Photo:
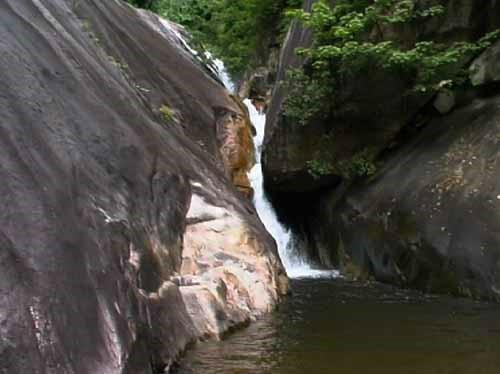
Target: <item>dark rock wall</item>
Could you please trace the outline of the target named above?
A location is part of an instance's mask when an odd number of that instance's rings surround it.
[[[206,201],[236,213],[260,244],[261,256],[269,259],[277,271],[281,269],[272,238],[266,233],[252,206],[227,179],[216,125],[221,115],[244,116],[239,106],[155,16],[138,12],[118,0],[2,0],[0,4],[0,331],[0,373],[153,373],[169,367],[181,349],[198,337],[176,285],[164,282],[177,273],[181,265],[183,235],[193,190]]]
[[[339,171],[335,170],[318,178],[312,178],[308,172],[308,161],[327,157],[338,162],[347,161],[354,155],[366,149],[376,154],[388,146],[407,124],[421,121],[419,114],[423,106],[430,98],[408,95],[408,91],[412,84],[412,78],[397,75],[373,69],[337,83],[335,100],[337,109],[326,119],[314,119],[305,126],[301,126],[283,116],[282,107],[286,94],[279,82],[275,89],[268,113],[263,161],[266,182],[269,190],[288,192],[311,191],[338,184]],[[439,2],[445,6],[447,15],[426,23],[385,30],[384,35],[389,38],[394,35],[403,40],[411,41],[432,39],[441,41],[472,40],[500,26],[500,4],[495,1],[482,2],[450,0],[443,0]],[[294,24],[283,47],[278,77],[278,82],[284,79],[286,70],[296,67],[303,62],[294,55],[295,48],[309,46],[311,42],[311,35],[299,25]],[[306,6],[310,7],[312,2],[307,2]],[[325,141],[325,136],[329,136],[330,140]]]
[[[498,120],[500,95],[489,97],[477,97],[469,104],[444,117],[435,119],[409,143],[389,155],[382,169],[372,180],[352,186],[339,202],[337,192],[328,192],[319,199],[318,208],[307,224],[317,246],[316,251],[337,264],[349,277],[362,278],[373,275],[376,279],[405,286],[414,287],[431,292],[442,292],[475,297],[500,298],[500,214],[500,124]]]
[[[440,115],[435,97],[414,98],[403,95],[407,90],[409,81],[374,70],[369,76],[358,76],[344,83],[336,92],[340,102],[338,110],[331,118],[302,126],[292,123],[283,116],[282,105],[286,93],[281,85],[276,86],[269,110],[264,151],[264,173],[266,186],[284,220],[294,227],[297,242],[308,255],[323,265],[339,267],[351,278],[371,278],[434,292],[445,292],[476,297],[499,298],[498,258],[500,243],[498,232],[500,200],[498,159],[500,147],[498,135],[498,83],[493,72],[496,46],[482,59],[477,87],[468,91],[452,93],[452,113]],[[442,41],[459,40],[472,40],[500,26],[500,4],[495,1],[482,2],[449,0],[439,2],[447,8],[446,17],[419,25],[397,30],[386,30],[408,40],[431,38]],[[326,151],[338,160],[348,159],[366,147],[377,152],[378,173],[369,179],[345,180],[335,170],[329,175],[313,179],[308,173],[307,161],[320,158]],[[297,25],[293,25],[282,53],[280,72],[302,63],[292,55],[295,48],[309,45],[312,39]]]
[[[327,130],[320,124],[311,126],[305,138],[304,128],[289,132],[290,127],[282,116],[281,107],[286,95],[282,82],[286,77],[287,70],[299,67],[303,63],[303,59],[295,55],[295,49],[300,46],[308,47],[312,42],[312,34],[298,22],[293,22],[284,41],[280,56],[277,74],[277,78],[266,115],[266,130],[262,156],[263,170],[265,174],[266,181],[271,188],[292,188],[299,181],[304,180],[305,189],[308,183],[312,183],[312,179],[305,170],[305,163],[304,159],[314,151],[306,147],[314,147],[319,141],[319,136]],[[310,11],[315,0],[304,1],[304,9]]]

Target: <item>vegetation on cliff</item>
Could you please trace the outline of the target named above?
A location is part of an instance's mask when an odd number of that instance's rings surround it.
[[[259,53],[267,51],[269,44],[275,43],[277,34],[282,34],[286,27],[283,15],[285,9],[301,6],[302,0],[280,0],[276,1],[262,0],[127,0],[134,5],[147,8],[168,19],[183,25],[191,32],[196,42],[201,43],[216,56],[222,59],[231,75],[235,78],[241,77],[243,73],[259,62]]]
[[[500,37],[500,30],[491,32],[476,40],[437,40],[432,33],[427,35],[418,31],[429,22],[435,22],[446,17],[445,1],[428,2],[413,0],[319,0],[314,3],[310,12],[300,8],[302,0],[127,0],[137,6],[146,7],[166,18],[184,25],[191,33],[195,41],[224,61],[229,73],[236,79],[241,78],[245,72],[264,62],[270,45],[279,42],[285,28],[294,19],[313,32],[313,43],[309,48],[297,48],[296,53],[303,58],[304,64],[298,68],[289,69],[284,82],[287,94],[282,106],[283,113],[289,123],[303,126],[315,120],[328,120],[337,116],[339,109],[343,110],[342,93],[346,85],[360,76],[367,76],[383,72],[402,78],[408,90],[400,94],[425,98],[440,90],[460,87],[469,85],[468,72],[463,68],[471,59],[489,46]],[[336,159],[335,152],[325,152],[308,163],[308,171],[315,178],[335,173],[349,179],[372,175],[376,169],[375,159],[377,151],[361,147],[350,161]]]
[[[459,68],[469,59],[489,46],[500,37],[500,30],[492,32],[474,42],[461,41],[450,43],[439,43],[432,40],[420,40],[416,38],[408,38],[404,30],[410,28],[416,29],[419,23],[425,22],[429,18],[442,16],[445,11],[443,6],[422,7],[415,0],[377,0],[373,1],[361,0],[354,1],[340,0],[333,7],[328,0],[321,0],[314,4],[311,12],[300,10],[290,10],[287,15],[300,21],[314,32],[314,44],[309,48],[298,48],[296,53],[306,59],[303,67],[289,71],[287,82],[289,95],[285,103],[285,114],[295,122],[304,125],[314,118],[329,116],[336,106],[335,91],[341,88],[342,83],[357,74],[378,70],[386,70],[405,77],[409,80],[414,91],[424,94],[442,89],[467,84],[467,73]]]

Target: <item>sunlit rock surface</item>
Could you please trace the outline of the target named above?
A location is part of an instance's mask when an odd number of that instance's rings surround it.
[[[0,2],[0,181],[0,373],[155,373],[170,368],[181,350],[202,336],[216,336],[271,309],[288,286],[272,238],[264,229],[250,201],[232,183],[231,178],[245,194],[251,195],[248,181],[240,175],[253,164],[249,121],[241,106],[187,48],[176,27],[115,0],[5,0]]]

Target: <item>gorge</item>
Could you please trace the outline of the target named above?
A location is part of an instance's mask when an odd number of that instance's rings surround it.
[[[500,192],[498,98],[498,41],[481,54],[469,57],[462,62],[473,84],[465,88],[440,89],[436,93],[420,96],[408,91],[408,77],[377,67],[360,73],[340,82],[335,97],[339,107],[327,115],[312,119],[305,125],[299,125],[283,112],[289,88],[280,82],[274,89],[269,108],[263,154],[264,173],[266,185],[282,217],[294,226],[310,256],[326,266],[338,267],[346,276],[355,279],[373,279],[425,291],[499,300]],[[410,23],[402,29],[385,24],[387,35],[401,34],[403,44],[415,40],[435,40],[450,43],[456,40],[471,40],[499,28],[500,7],[496,1],[483,3],[451,1],[438,1],[445,11],[439,19]],[[289,31],[282,50],[277,82],[285,81],[286,71],[301,65],[305,61],[293,51],[313,44],[311,31],[296,22]],[[306,1],[306,8],[311,9],[315,1]]]
[[[264,113],[259,112],[248,98],[244,101],[247,106],[249,111],[251,121],[256,129],[255,144],[257,160],[256,164],[250,172],[250,180],[255,193],[254,198],[254,203],[259,216],[268,231],[276,239],[279,255],[289,278],[310,278],[333,277],[338,276],[338,272],[332,269],[328,270],[315,268],[306,255],[300,252],[300,249],[295,247],[291,236],[291,232],[279,222],[275,212],[264,191],[264,184],[261,161],[261,155],[264,136],[265,124],[266,117]]]
[[[442,0],[326,1],[200,0],[4,0],[0,2],[0,275],[0,370],[1,374],[34,373],[146,373],[277,373],[496,373],[500,360],[500,3],[496,1]],[[439,78],[430,91],[415,91],[415,79],[432,64]],[[402,61],[403,70],[390,70],[377,53]],[[367,17],[373,4],[387,12]],[[464,80],[455,85],[450,72]],[[427,42],[443,43],[434,50]]]

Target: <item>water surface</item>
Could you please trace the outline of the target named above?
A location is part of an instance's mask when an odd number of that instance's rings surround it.
[[[400,374],[496,374],[500,373],[500,305],[445,297],[425,296],[416,292],[399,290],[388,286],[373,284],[369,286],[346,282],[340,279],[292,279],[293,294],[273,313],[219,342],[212,341],[201,343],[187,354],[182,363],[180,374],[253,374],[257,373],[296,374],[330,373],[349,374]]]
[[[290,277],[308,277],[292,280],[293,296],[287,299],[276,312],[254,323],[248,328],[233,334],[223,341],[202,343],[188,353],[182,363],[179,374],[315,374],[328,373],[353,374],[500,374],[500,305],[444,297],[426,296],[416,292],[400,290],[379,284],[363,285],[330,278],[339,274],[334,271],[318,270],[292,246],[291,233],[281,225],[272,206],[265,196],[260,158],[265,129],[266,117],[256,109],[250,100],[245,100],[251,120],[256,130],[255,142],[257,163],[250,173],[251,184],[255,191],[254,203],[260,218],[277,243],[279,255]],[[232,86],[222,63],[217,63],[222,78],[228,88]]]

